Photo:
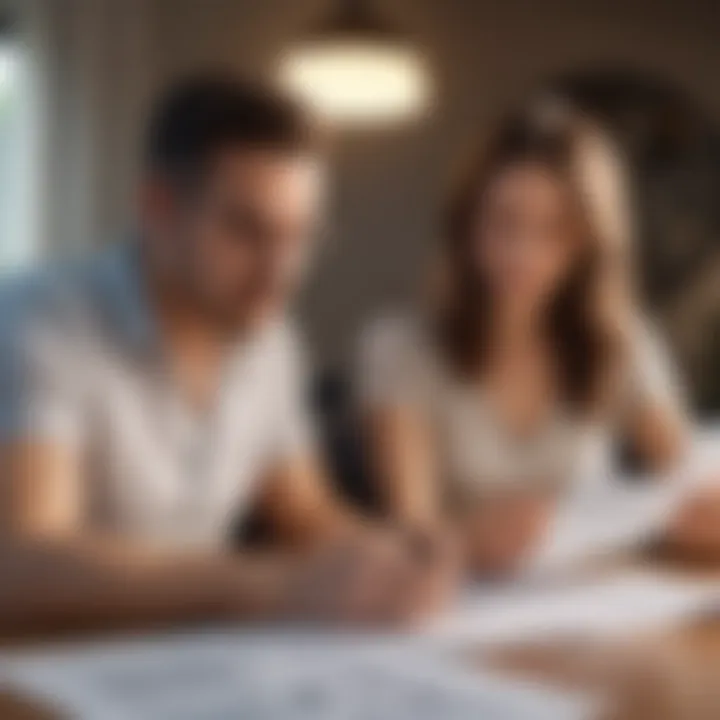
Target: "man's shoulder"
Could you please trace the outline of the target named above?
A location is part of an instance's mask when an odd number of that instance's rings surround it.
[[[65,270],[57,266],[47,266],[33,269],[4,279],[0,286],[0,325],[7,331],[33,324],[55,325],[62,319],[68,316],[68,310],[72,305],[73,285]]]
[[[76,260],[46,265],[28,270],[6,278],[0,283],[0,333],[15,333],[21,331],[41,331],[64,336],[69,340],[76,334],[87,329],[89,321],[99,311],[104,278],[111,261],[109,251],[101,251]]]

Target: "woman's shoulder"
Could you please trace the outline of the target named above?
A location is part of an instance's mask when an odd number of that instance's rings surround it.
[[[358,358],[358,372],[361,389],[365,395],[384,398],[423,392],[432,381],[435,366],[433,344],[426,324],[419,315],[409,312],[396,312],[383,315],[369,323],[360,334]]]
[[[406,311],[397,311],[392,313],[386,313],[374,319],[365,326],[360,336],[360,343],[361,351],[374,354],[379,353],[399,358],[409,354],[426,353],[430,348],[430,344],[427,330],[419,315]]]

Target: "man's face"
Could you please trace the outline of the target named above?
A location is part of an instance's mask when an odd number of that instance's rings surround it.
[[[323,209],[325,180],[323,164],[316,158],[277,151],[240,149],[223,152],[215,159],[197,188],[181,198],[179,192],[155,187],[155,195],[165,195],[165,201],[146,204],[146,216],[160,245],[164,265],[191,302],[212,321],[228,332],[237,332],[253,327],[279,312],[298,283],[309,257]]]

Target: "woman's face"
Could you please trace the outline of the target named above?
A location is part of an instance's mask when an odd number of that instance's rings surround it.
[[[472,250],[474,262],[498,302],[528,311],[544,304],[552,297],[569,273],[577,250],[577,231],[568,188],[559,176],[538,163],[519,163],[502,169],[490,183],[480,203]]]

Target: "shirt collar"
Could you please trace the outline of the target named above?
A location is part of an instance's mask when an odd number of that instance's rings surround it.
[[[142,352],[162,354],[159,330],[155,313],[150,300],[146,279],[143,272],[143,249],[140,241],[136,239],[118,244],[107,251],[105,267],[102,282],[104,293],[108,300],[108,309],[113,329],[117,329],[132,347]],[[239,338],[228,350],[228,361],[244,361],[250,349],[260,345],[276,326],[282,324],[282,318],[255,333],[251,337]]]

